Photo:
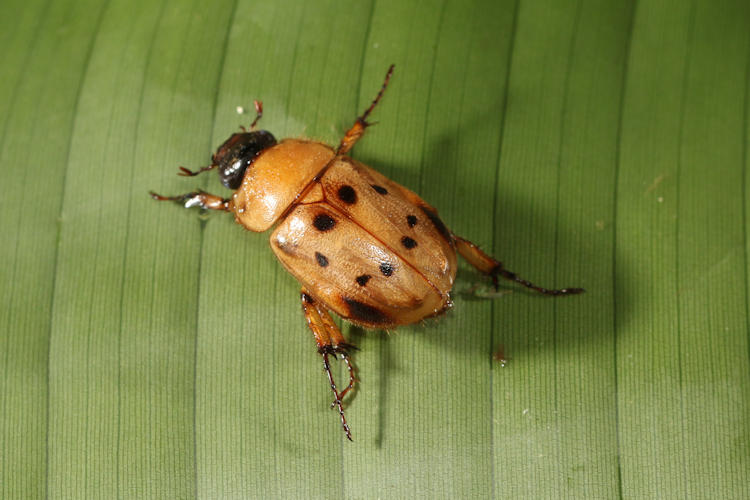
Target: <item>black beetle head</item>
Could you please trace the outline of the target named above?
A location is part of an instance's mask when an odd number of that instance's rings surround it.
[[[245,172],[259,154],[266,149],[276,144],[276,140],[270,132],[263,130],[235,133],[221,145],[213,156],[213,164],[217,166],[222,184],[231,189],[236,189],[241,185]]]

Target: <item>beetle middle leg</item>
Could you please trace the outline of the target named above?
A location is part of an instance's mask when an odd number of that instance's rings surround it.
[[[228,207],[230,200],[200,190],[176,196],[163,196],[151,191],[149,193],[152,198],[158,201],[173,201],[184,206],[185,208],[198,207],[202,209],[229,211]]]
[[[353,125],[346,133],[336,151],[337,155],[342,155],[351,150],[356,143],[362,136],[367,128],[371,124],[366,121],[368,117],[382,97],[391,77],[394,67],[393,63],[388,70],[381,88],[377,95],[370,105],[360,117],[358,117]]]
[[[342,400],[347,393],[354,388],[356,380],[353,367],[348,352],[356,347],[347,344],[341,332],[331,317],[327,309],[315,301],[303,288],[301,292],[301,300],[305,317],[318,345],[318,351],[323,358],[324,366],[334,397],[331,407],[336,407],[339,413],[343,429],[348,439],[352,440],[350,429],[345,417]],[[333,355],[335,359],[340,355],[347,367],[349,375],[349,384],[343,391],[339,392],[330,369],[329,355]]]
[[[491,277],[496,291],[499,287],[498,278],[500,276],[543,294],[556,296],[561,295],[570,295],[584,293],[584,288],[573,288],[549,289],[535,285],[527,280],[520,277],[515,273],[504,268],[503,264],[487,254],[473,243],[460,237],[453,235],[458,253],[479,271]]]

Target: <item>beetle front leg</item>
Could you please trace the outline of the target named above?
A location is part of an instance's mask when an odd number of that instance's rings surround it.
[[[348,439],[352,440],[350,429],[345,417],[342,400],[347,393],[354,388],[356,380],[354,369],[349,356],[349,351],[357,348],[347,343],[341,332],[332,319],[327,309],[315,301],[303,287],[301,294],[301,299],[304,313],[309,327],[313,333],[318,347],[318,351],[323,358],[324,366],[331,388],[334,394],[334,400],[331,407],[337,407],[340,416],[343,429]],[[349,374],[349,384],[343,391],[339,392],[330,369],[329,358],[330,353],[336,357],[340,355],[347,367]]]
[[[197,207],[208,210],[212,210],[229,211],[229,200],[200,190],[193,192],[169,197],[160,195],[152,191],[149,192],[150,196],[157,201],[174,201],[186,208]]]
[[[543,294],[556,296],[561,295],[570,295],[583,293],[585,290],[581,288],[548,289],[535,285],[527,280],[521,278],[514,273],[504,268],[503,264],[487,254],[473,243],[460,237],[453,235],[457,250],[461,256],[479,271],[491,277],[496,291],[499,287],[498,276],[518,283],[526,287]]]

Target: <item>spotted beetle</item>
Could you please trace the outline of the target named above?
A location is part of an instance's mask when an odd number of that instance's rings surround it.
[[[262,103],[255,101],[256,117],[249,129],[234,134],[219,147],[209,166],[193,171],[180,166],[180,175],[191,176],[216,168],[225,187],[236,190],[229,199],[197,190],[180,196],[164,196],[151,192],[153,198],[160,201],[175,201],[185,206],[232,213],[239,224],[254,232],[263,232],[276,225],[270,237],[270,246],[282,265],[302,284],[301,299],[304,315],[316,341],[334,397],[332,406],[337,408],[346,437],[351,440],[351,432],[344,413],[343,399],[354,387],[356,380],[350,353],[356,348],[348,343],[331,317],[330,311],[351,323],[367,328],[388,329],[440,315],[452,306],[450,295],[456,274],[458,253],[480,272],[490,277],[497,290],[499,276],[546,295],[570,295],[584,292],[582,288],[545,289],[519,277],[473,243],[454,234],[440,219],[436,210],[414,193],[347,155],[369,125],[367,119],[382,97],[394,71],[391,64],[380,90],[371,104],[346,133],[337,148],[312,140],[286,138],[279,143],[269,131],[254,129],[262,114]],[[329,356],[342,359],[348,369],[349,383],[342,391],[338,389],[330,369]]]

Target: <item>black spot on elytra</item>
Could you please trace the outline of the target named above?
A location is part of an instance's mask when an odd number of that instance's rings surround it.
[[[339,188],[338,192],[338,196],[340,200],[348,204],[352,204],[356,203],[357,199],[357,195],[355,189],[348,185],[344,185]]]
[[[324,213],[316,215],[313,221],[313,225],[320,231],[327,231],[331,229],[335,226],[336,222],[332,217]]]
[[[318,263],[321,267],[325,267],[328,266],[329,262],[326,256],[318,252],[315,252],[315,257]]]
[[[388,193],[387,189],[383,187],[378,185],[373,184],[371,185],[376,192],[382,195],[387,195]]]
[[[453,238],[451,233],[449,230],[438,216],[436,212],[428,207],[424,206],[420,206],[420,208],[430,220],[443,238],[453,245]]]
[[[372,276],[366,274],[364,275],[359,276],[356,278],[356,282],[361,286],[365,286]]]
[[[390,318],[377,308],[371,306],[353,299],[343,297],[344,300],[348,307],[350,319],[358,320],[365,323],[374,324],[383,324],[391,322]]]
[[[386,276],[390,276],[393,274],[394,270],[393,266],[389,263],[388,262],[384,262],[380,264],[380,270],[382,274]]]
[[[401,242],[404,247],[408,249],[412,249],[417,246],[417,242],[413,239],[407,236],[403,236],[405,237],[402,237]]]
[[[418,220],[416,216],[412,215],[407,215],[406,219],[409,226],[412,227],[413,227],[417,224]]]

